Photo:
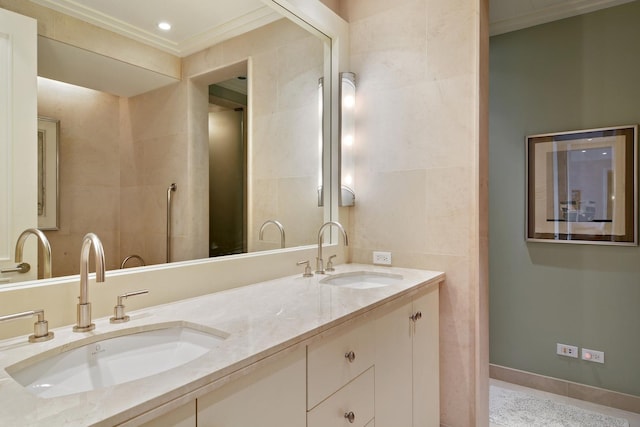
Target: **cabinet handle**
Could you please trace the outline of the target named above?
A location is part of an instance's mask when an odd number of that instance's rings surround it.
[[[345,354],[345,358],[351,363],[355,360],[356,357],[355,352],[351,351],[350,351]]]
[[[354,423],[355,419],[355,414],[351,411],[349,412],[344,414],[344,418],[348,420],[349,422],[350,423]]]
[[[410,317],[411,320],[415,322],[421,319],[422,315],[421,311],[419,311],[417,312],[411,316]]]

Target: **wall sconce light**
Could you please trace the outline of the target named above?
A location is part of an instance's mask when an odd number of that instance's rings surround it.
[[[355,73],[349,72],[342,72],[340,75],[340,112],[339,116],[340,124],[340,170],[339,177],[340,199],[339,206],[353,206],[355,203],[355,187],[354,183],[355,165],[354,147],[355,139],[355,113],[356,91],[356,78]]]
[[[323,176],[323,156],[324,134],[323,130],[324,124],[324,79],[322,76],[318,81],[318,102],[319,112],[318,141],[319,153],[318,157],[319,161],[318,170],[317,197],[318,195],[318,207],[324,206]]]

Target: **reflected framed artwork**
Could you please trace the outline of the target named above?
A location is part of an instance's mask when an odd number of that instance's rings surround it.
[[[637,125],[526,136],[526,241],[621,245],[637,245]]]
[[[59,121],[55,119],[43,117],[38,117],[37,152],[38,175],[37,180],[38,224],[38,228],[42,230],[59,230],[58,161],[59,131]]]

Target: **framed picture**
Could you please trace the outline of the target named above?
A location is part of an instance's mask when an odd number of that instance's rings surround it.
[[[637,245],[637,125],[526,136],[526,163],[527,177],[526,200],[526,240],[546,242],[621,245]]]
[[[59,121],[54,119],[38,117],[37,154],[37,165],[38,175],[37,180],[38,228],[42,230],[58,230],[59,226],[58,165]]]

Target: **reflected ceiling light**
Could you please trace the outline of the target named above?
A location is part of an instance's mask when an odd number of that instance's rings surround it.
[[[340,183],[340,206],[353,206],[355,203],[355,187],[354,183],[355,167],[355,158],[354,154],[355,144],[355,117],[356,95],[356,78],[355,73],[349,72],[344,72],[340,74],[340,112],[339,116],[340,124],[340,171],[339,175]]]
[[[157,24],[157,27],[161,30],[165,31],[169,31],[172,27],[170,23],[165,21],[162,21]]]

